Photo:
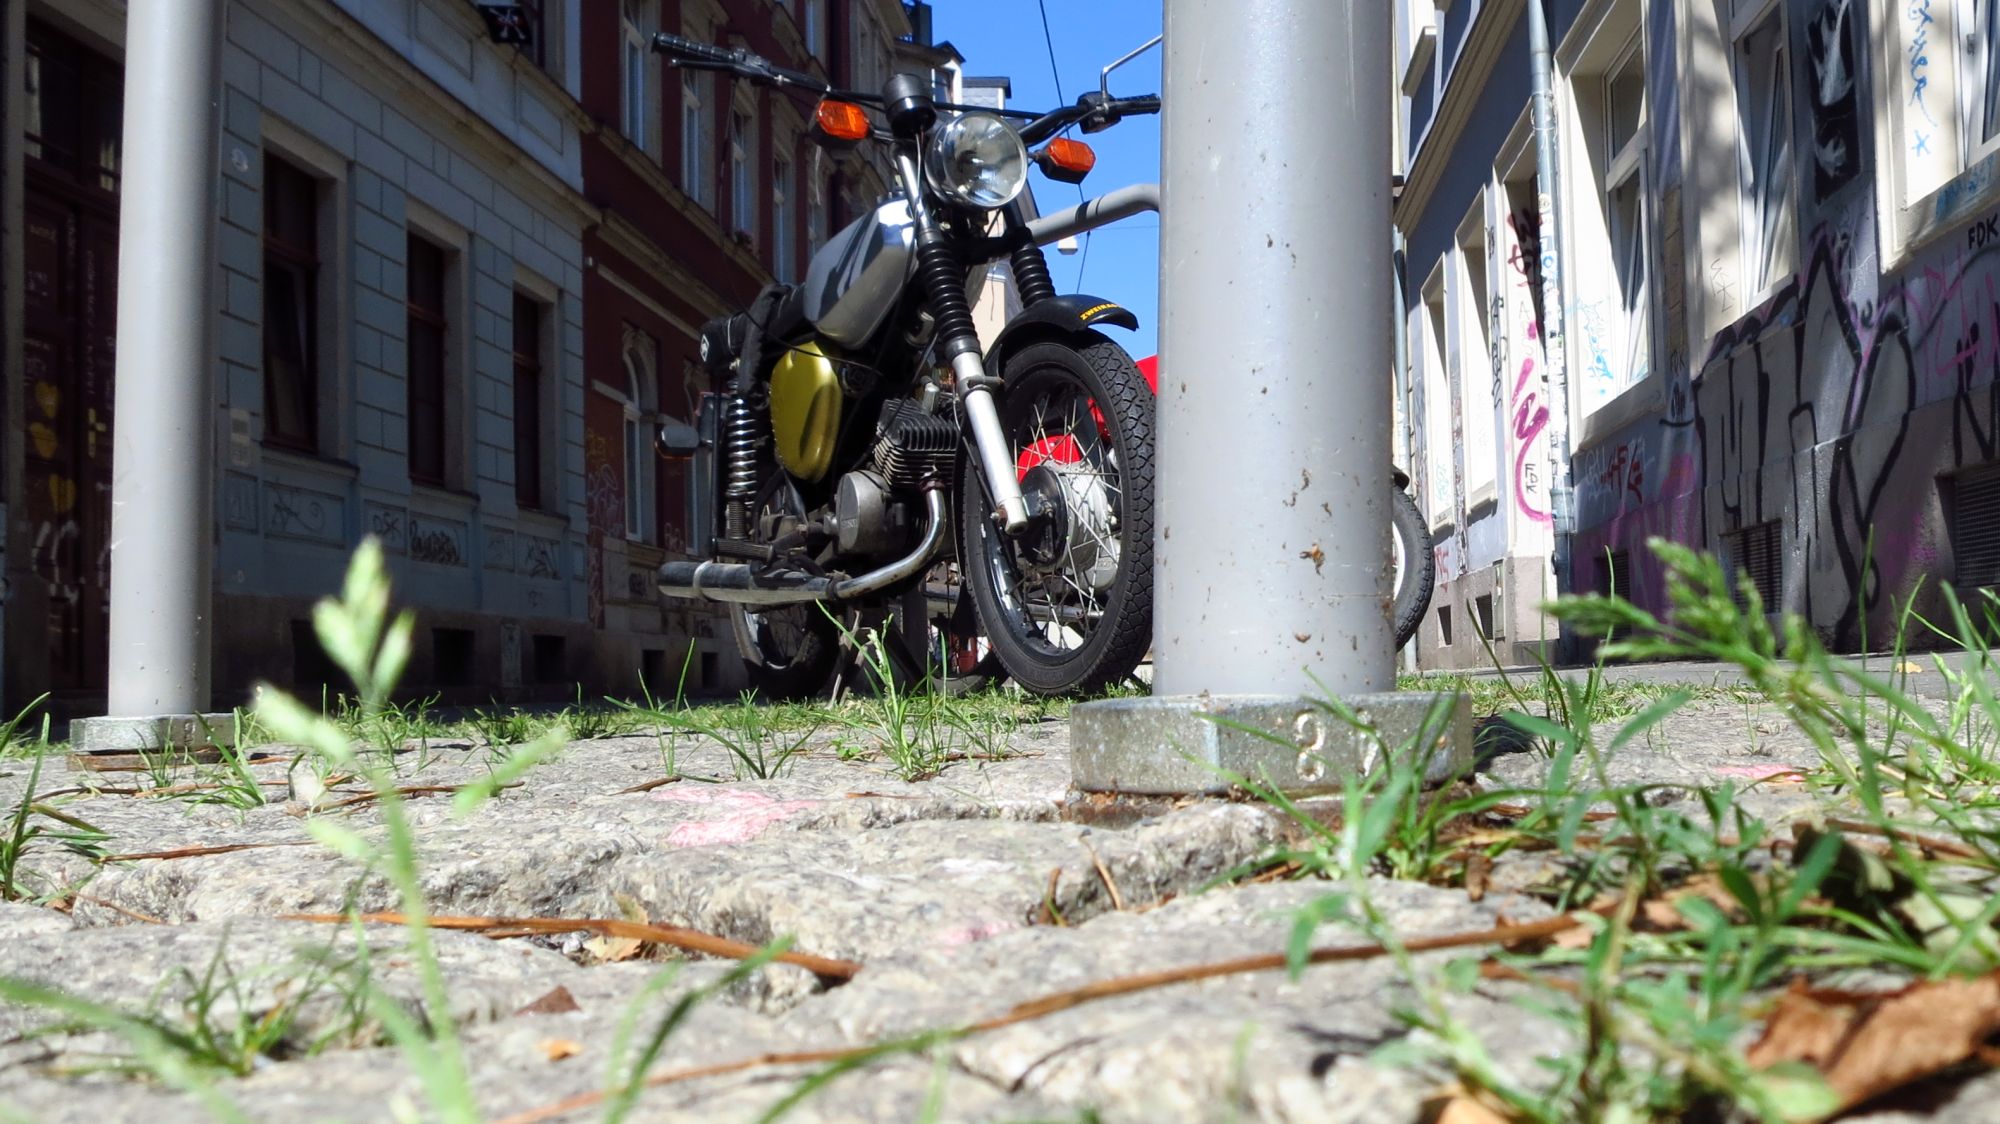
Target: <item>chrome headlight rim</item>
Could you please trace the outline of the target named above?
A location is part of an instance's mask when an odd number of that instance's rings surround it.
[[[1028,157],[1025,145],[1011,125],[995,114],[973,111],[957,115],[934,128],[925,148],[925,177],[932,189],[959,204],[982,210],[994,210],[1012,203],[1025,190],[1028,178]],[[990,164],[1004,176],[997,191],[953,174],[958,155],[971,145],[989,145]]]

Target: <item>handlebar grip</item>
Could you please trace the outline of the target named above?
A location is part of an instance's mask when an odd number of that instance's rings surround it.
[[[653,36],[652,45],[654,49],[668,54],[705,61],[729,64],[739,61],[738,52],[665,33],[658,33]]]
[[[1160,95],[1154,94],[1123,99],[1119,99],[1115,104],[1118,112],[1122,114],[1157,114],[1161,112],[1162,102]]]

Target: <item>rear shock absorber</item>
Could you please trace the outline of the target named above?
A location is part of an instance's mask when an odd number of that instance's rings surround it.
[[[1020,298],[1024,307],[1031,307],[1044,300],[1051,299],[1057,295],[1043,250],[1031,241],[1014,250],[1010,258],[1010,263]]]
[[[751,511],[756,495],[758,480],[758,455],[764,436],[761,414],[744,395],[735,395],[730,399],[723,426],[724,532],[726,538],[741,540],[747,537]]]

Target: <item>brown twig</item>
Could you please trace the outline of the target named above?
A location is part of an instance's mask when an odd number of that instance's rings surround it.
[[[746,960],[762,951],[756,946],[690,929],[616,919],[522,918],[461,916],[433,916],[427,921],[431,928],[477,931],[498,929],[530,934],[555,934],[586,930],[601,935],[661,944],[729,959]],[[851,980],[863,967],[859,963],[798,952],[779,953],[775,960],[805,968],[825,980]],[[408,925],[408,918],[399,912],[352,914],[293,914],[280,919],[325,923],[340,923],[355,919],[371,923]]]
[[[400,797],[406,797],[443,794],[455,794],[467,786],[443,785],[415,785],[399,787],[393,791]],[[380,792],[368,792],[323,806],[322,811],[333,811],[370,803],[380,799],[384,794]],[[499,786],[501,790],[521,787],[522,781]]]
[[[106,899],[75,893],[69,895],[76,901],[88,902],[124,915],[140,922],[157,925],[166,925],[170,923],[158,917],[126,907]]]
[[[184,847],[160,851],[123,854],[108,856],[99,861],[106,863],[160,859],[167,860],[215,855],[247,850],[312,845],[310,840],[263,842]]]
[[[659,778],[619,790],[614,794],[619,795],[649,792],[662,787],[678,782],[684,778],[677,774],[663,778]]]
[[[1067,923],[1055,903],[1060,878],[1063,872],[1061,867],[1057,867],[1052,870],[1045,888],[1040,924],[1066,927]]]
[[[1115,911],[1123,911],[1125,907],[1121,894],[1106,865],[1088,841],[1082,842],[1091,859],[1096,871],[1109,894]]]
[[[1289,958],[1283,953],[1249,957],[1108,979],[1019,1004],[1003,1014],[957,1029],[951,1036],[964,1037],[1007,1027],[1100,1000],[1177,984],[1239,974],[1288,968]],[[1579,914],[1568,914],[1539,921],[1467,933],[1417,938],[1404,942],[1406,951],[1417,952],[1492,944],[1509,945],[1544,939],[1582,925]],[[838,1062],[863,1056],[877,1047],[868,1046],[844,1049],[768,1054],[660,1073],[645,1079],[649,1088],[770,1066]],[[606,1093],[590,1091],[506,1117],[497,1124],[534,1124],[601,1103]],[[1366,960],[1387,954],[1385,945],[1371,944],[1311,951],[1307,959],[1312,964]]]
[[[1955,841],[1925,835],[1901,829],[1852,820],[1830,819],[1827,826],[1843,831],[1886,838],[1944,856],[1990,863],[1991,858],[1975,849]]]

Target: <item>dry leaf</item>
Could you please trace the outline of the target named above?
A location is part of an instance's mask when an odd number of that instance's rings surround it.
[[[584,942],[584,949],[603,962],[619,962],[635,958],[643,952],[645,945],[641,940],[621,937],[597,936]],[[651,923],[643,906],[633,898],[623,893],[614,893],[614,901],[625,920],[642,925]]]
[[[1488,883],[1493,867],[1492,859],[1483,852],[1475,852],[1467,856],[1465,867],[1465,888],[1468,899],[1473,902],[1482,901],[1488,889]]]
[[[1432,1124],[1509,1124],[1508,1118],[1497,1112],[1480,1101],[1465,1093],[1457,1093],[1442,1102],[1428,1118]]]
[[[1919,673],[1924,670],[1924,666],[1918,662],[1906,660],[1896,665],[1895,671],[1899,673]]]
[[[1703,873],[1692,878],[1662,896],[1646,900],[1640,906],[1636,915],[1637,927],[1648,930],[1668,932],[1688,929],[1687,921],[1678,908],[1677,903],[1690,897],[1705,898],[1732,919],[1742,919],[1741,905],[1714,874]]]
[[[1821,1072],[1843,1110],[1951,1067],[1981,1052],[1987,1038],[2000,1028],[2000,973],[1972,979],[1922,982],[1897,992],[1877,994],[1815,991],[1798,982],[1779,999],[1760,1039],[1748,1052],[1748,1061],[1762,1069],[1790,1060],[1809,1063]]]
[[[579,1011],[581,1007],[566,987],[558,986],[524,1006],[515,1012],[515,1016],[555,1014]]]
[[[568,1039],[551,1038],[542,1040],[537,1046],[549,1062],[557,1062],[580,1054],[583,1049],[581,1043]]]
[[[619,962],[636,958],[644,948],[643,942],[632,938],[597,936],[586,940],[583,945],[584,949],[601,962]]]

